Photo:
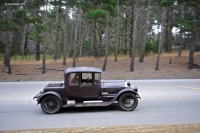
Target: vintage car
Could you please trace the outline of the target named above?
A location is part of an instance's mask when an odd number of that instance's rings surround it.
[[[118,81],[112,82],[108,82],[110,81],[105,82],[101,81],[101,76],[102,70],[98,68],[90,67],[72,67],[66,69],[64,73],[64,83],[50,83],[44,87],[43,91],[39,92],[34,98],[36,98],[38,104],[41,104],[41,108],[45,113],[50,114],[58,113],[62,107],[80,107],[103,106],[108,106],[114,103],[114,102],[118,103],[120,108],[125,111],[132,111],[137,107],[138,103],[138,98],[141,98],[137,92],[138,91],[137,87],[131,89],[131,84],[124,81],[116,82]]]

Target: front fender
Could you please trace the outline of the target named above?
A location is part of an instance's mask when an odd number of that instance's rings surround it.
[[[40,104],[42,99],[46,96],[49,95],[53,95],[57,97],[58,97],[62,105],[62,99],[59,93],[53,91],[49,91],[49,92],[44,93],[39,96],[37,100],[38,103],[36,104]]]
[[[126,88],[128,89],[124,89],[119,92],[117,92],[119,93],[115,96],[114,101],[118,100],[118,99],[122,94],[127,93],[132,93],[138,97],[136,98],[140,98],[141,100],[141,98],[137,92],[138,88],[137,90],[137,87],[136,87],[132,89]]]
[[[111,105],[113,103],[118,100],[121,95],[125,93],[132,93],[138,97],[136,98],[140,98],[141,100],[141,97],[139,95],[136,91],[137,91],[137,87],[136,87],[132,89],[128,88],[124,89],[119,92],[118,93],[111,101],[105,104],[105,106]]]

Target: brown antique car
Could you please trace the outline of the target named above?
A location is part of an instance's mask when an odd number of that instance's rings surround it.
[[[88,67],[72,67],[65,70],[64,75],[64,83],[50,83],[44,87],[43,91],[39,92],[35,97],[33,97],[37,99],[38,104],[41,104],[41,108],[45,113],[50,114],[58,113],[62,107],[80,107],[103,106],[108,106],[114,103],[114,102],[118,102],[119,106],[122,110],[128,111],[132,111],[137,107],[138,103],[138,98],[141,98],[137,92],[138,91],[137,87],[131,89],[131,85],[125,81],[116,82],[105,82],[101,81],[101,76],[102,70],[98,68]]]

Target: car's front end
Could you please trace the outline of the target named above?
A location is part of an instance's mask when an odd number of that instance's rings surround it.
[[[115,82],[111,81],[113,82],[108,81],[105,81],[101,82],[101,84],[102,94],[104,101],[109,101],[111,100],[120,94],[124,92],[126,92],[130,91],[130,92],[135,94],[138,98],[140,98],[139,94],[136,92],[138,92],[138,88],[136,87],[132,88],[130,82],[122,81],[113,81]]]

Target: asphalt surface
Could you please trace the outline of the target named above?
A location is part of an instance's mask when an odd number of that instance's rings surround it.
[[[149,125],[162,125],[185,124],[200,124],[200,79],[183,79],[177,80],[132,80],[130,85],[139,87],[139,93],[142,99],[139,101],[139,105],[134,111],[128,112],[120,110],[116,103],[111,106],[105,107],[79,108],[68,108],[62,109],[59,114],[52,115],[48,115],[43,112],[40,107],[33,98],[37,93],[43,89],[43,88],[48,82],[0,82],[0,131],[10,130],[27,129],[50,128],[75,127],[81,127],[85,126],[89,127],[94,126],[108,126]]]

